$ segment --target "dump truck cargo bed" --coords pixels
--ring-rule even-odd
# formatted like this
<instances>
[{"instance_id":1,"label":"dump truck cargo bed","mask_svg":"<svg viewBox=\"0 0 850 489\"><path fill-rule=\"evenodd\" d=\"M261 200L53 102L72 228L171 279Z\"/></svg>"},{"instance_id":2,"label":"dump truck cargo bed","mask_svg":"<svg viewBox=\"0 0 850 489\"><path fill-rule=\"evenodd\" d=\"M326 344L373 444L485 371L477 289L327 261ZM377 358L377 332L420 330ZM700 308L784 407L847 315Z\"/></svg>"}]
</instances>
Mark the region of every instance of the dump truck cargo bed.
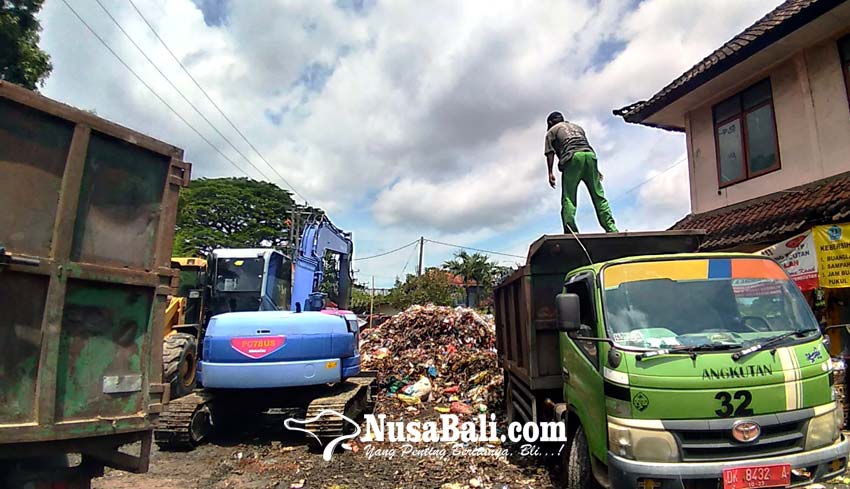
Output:
<instances>
[{"instance_id":1,"label":"dump truck cargo bed","mask_svg":"<svg viewBox=\"0 0 850 489\"><path fill-rule=\"evenodd\" d=\"M571 235L545 235L531 244L526 264L502 282L495 290L495 314L497 341L500 362L505 370L526 390L527 398L533 391L558 390L563 384L559 355L558 332L556 328L555 296L562 290L567 272L589 264L587 253L595 263L629 256L692 252L697 250L703 236L702 231L665 231L660 232L631 232L579 235L580 242Z\"/></svg>"},{"instance_id":2,"label":"dump truck cargo bed","mask_svg":"<svg viewBox=\"0 0 850 489\"><path fill-rule=\"evenodd\" d=\"M0 82L0 239L0 401L0 462L18 457L71 452L83 453L84 460L140 472L147 468L147 450L138 458L116 454L119 444L150 439L152 418L161 410L164 392L161 377L161 341L165 299L177 282L169 266L179 190L189 183L190 164L183 162L180 149L8 83Z\"/></svg>"}]
</instances>

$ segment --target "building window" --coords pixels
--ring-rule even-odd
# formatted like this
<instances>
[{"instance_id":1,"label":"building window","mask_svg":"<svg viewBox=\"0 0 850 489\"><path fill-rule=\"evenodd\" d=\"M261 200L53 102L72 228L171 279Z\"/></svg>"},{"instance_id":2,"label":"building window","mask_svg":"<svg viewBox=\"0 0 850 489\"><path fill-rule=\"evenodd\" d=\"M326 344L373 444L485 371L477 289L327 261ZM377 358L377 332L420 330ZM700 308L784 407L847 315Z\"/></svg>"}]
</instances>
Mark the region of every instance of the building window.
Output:
<instances>
[{"instance_id":1,"label":"building window","mask_svg":"<svg viewBox=\"0 0 850 489\"><path fill-rule=\"evenodd\" d=\"M850 34L839 40L838 44L842 65L846 87L848 95L848 101L850 101Z\"/></svg>"},{"instance_id":2,"label":"building window","mask_svg":"<svg viewBox=\"0 0 850 489\"><path fill-rule=\"evenodd\" d=\"M780 168L780 162L770 80L766 79L714 106L713 110L716 144L719 186L723 187L767 173Z\"/></svg>"}]
</instances>

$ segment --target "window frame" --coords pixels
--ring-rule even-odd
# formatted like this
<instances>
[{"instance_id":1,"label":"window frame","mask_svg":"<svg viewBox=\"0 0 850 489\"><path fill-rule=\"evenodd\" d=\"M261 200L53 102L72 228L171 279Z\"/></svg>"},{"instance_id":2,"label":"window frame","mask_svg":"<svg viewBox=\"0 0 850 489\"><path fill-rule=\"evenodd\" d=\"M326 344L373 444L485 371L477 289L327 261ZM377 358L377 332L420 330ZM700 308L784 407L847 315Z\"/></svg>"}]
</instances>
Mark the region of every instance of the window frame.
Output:
<instances>
[{"instance_id":1,"label":"window frame","mask_svg":"<svg viewBox=\"0 0 850 489\"><path fill-rule=\"evenodd\" d=\"M587 318L593 324L587 324L582 320L580 324L591 328L592 332L592 337L601 338L598 326L599 322L597 311L596 295L596 276L591 272L581 272L568 278L564 286L564 290L568 293L577 288L584 288L584 296L586 300L582 300L582 295L579 295L582 315L589 314ZM592 345L596 353L591 353L588 349L590 342L572 340L581 354L597 371L600 367L599 352L599 344Z\"/></svg>"},{"instance_id":2,"label":"window frame","mask_svg":"<svg viewBox=\"0 0 850 489\"><path fill-rule=\"evenodd\" d=\"M712 105L711 109L712 115L718 187L722 189L781 169L781 160L775 110L773 99L772 83L769 77L754 83L732 95ZM770 107L773 126L776 161L772 166L757 172L750 172L748 131L746 119L748 115L769 105ZM742 155L743 177L725 182L722 181L722 168L718 132L718 128L735 120L739 121ZM743 107L743 94L749 90L766 81L770 89L770 98L747 109ZM720 121L715 118L715 111L718 106L737 98L738 100L739 112Z\"/></svg>"}]
</instances>

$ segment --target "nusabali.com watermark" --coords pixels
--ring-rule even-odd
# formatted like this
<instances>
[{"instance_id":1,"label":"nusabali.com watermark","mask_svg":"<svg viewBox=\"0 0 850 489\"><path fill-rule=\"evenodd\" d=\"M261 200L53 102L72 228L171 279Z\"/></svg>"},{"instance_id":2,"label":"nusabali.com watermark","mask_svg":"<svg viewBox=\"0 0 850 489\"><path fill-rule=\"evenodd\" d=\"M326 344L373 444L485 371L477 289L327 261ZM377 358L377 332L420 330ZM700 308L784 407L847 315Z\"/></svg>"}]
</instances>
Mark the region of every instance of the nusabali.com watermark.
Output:
<instances>
[{"instance_id":1,"label":"nusabali.com watermark","mask_svg":"<svg viewBox=\"0 0 850 489\"><path fill-rule=\"evenodd\" d=\"M459 416L452 414L441 414L438 421L389 421L385 414L374 415L370 414L365 415L365 433L359 424L338 412L331 410L326 410L308 420L287 419L284 424L288 429L303 431L326 445L322 457L329 462L336 447L345 441L356 439L365 444L364 452L368 458L392 458L400 456L432 457L443 458L450 456L507 456L512 453L502 445L507 442L522 444L518 449L521 456L536 456L541 454L537 442L561 442L560 451L567 440L566 426L562 423L554 422L528 423L511 422L503 433L498 430L495 415L480 414L473 420L461 421ZM336 416L353 426L352 433L329 440L321 440L305 427L323 416ZM373 442L390 444L378 446L369 444ZM301 425L306 428L294 426Z\"/></svg>"}]
</instances>

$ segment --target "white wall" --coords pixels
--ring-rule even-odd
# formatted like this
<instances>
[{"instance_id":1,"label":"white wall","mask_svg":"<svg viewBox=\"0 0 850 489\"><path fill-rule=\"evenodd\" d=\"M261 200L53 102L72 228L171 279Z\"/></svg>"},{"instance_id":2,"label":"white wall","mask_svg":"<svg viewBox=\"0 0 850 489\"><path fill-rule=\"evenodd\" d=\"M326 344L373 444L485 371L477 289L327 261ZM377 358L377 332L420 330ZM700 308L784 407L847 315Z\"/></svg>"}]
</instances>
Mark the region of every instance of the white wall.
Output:
<instances>
[{"instance_id":1,"label":"white wall","mask_svg":"<svg viewBox=\"0 0 850 489\"><path fill-rule=\"evenodd\" d=\"M689 157L692 213L701 213L807 183L850 170L850 108L835 39L830 39L798 53L780 64L765 71L753 74L734 88L717 93L703 104L686 114L687 145ZM718 182L714 132L711 108L714 104L768 76L771 78L781 164L780 170L720 189Z\"/></svg>"}]
</instances>

